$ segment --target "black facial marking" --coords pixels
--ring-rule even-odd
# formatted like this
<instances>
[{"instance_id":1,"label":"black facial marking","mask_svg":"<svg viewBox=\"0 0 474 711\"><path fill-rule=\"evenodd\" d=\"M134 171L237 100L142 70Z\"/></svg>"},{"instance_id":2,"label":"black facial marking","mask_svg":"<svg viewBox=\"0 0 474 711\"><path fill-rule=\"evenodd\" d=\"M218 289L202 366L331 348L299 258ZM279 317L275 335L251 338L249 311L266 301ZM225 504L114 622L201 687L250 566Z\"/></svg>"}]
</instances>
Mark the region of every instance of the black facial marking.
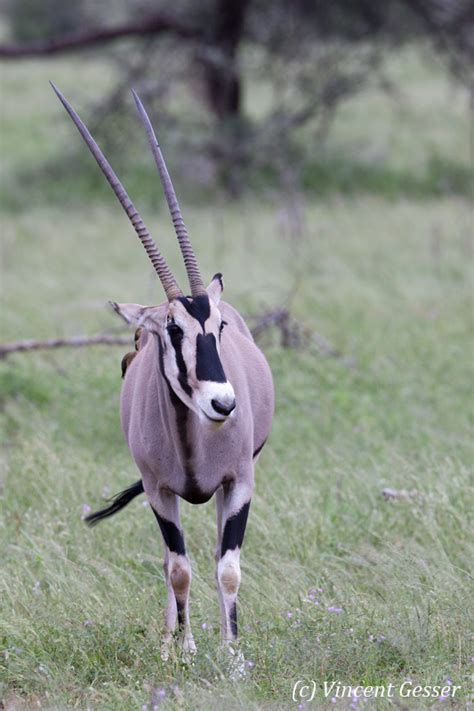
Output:
<instances>
[{"instance_id":1,"label":"black facial marking","mask_svg":"<svg viewBox=\"0 0 474 711\"><path fill-rule=\"evenodd\" d=\"M209 298L206 293L193 298L192 300L189 300L185 297L178 297L178 299L186 309L189 314L199 322L204 332L205 329L205 323L210 315L210 307Z\"/></svg>"},{"instance_id":2,"label":"black facial marking","mask_svg":"<svg viewBox=\"0 0 474 711\"><path fill-rule=\"evenodd\" d=\"M229 518L226 522L222 538L221 553L223 557L227 550L231 550L242 546L249 509L250 501L247 501L237 513Z\"/></svg>"},{"instance_id":3,"label":"black facial marking","mask_svg":"<svg viewBox=\"0 0 474 711\"><path fill-rule=\"evenodd\" d=\"M185 555L185 548L184 539L182 534L174 523L163 518L153 509L152 509L160 528L165 543L169 550L179 555Z\"/></svg>"},{"instance_id":4,"label":"black facial marking","mask_svg":"<svg viewBox=\"0 0 474 711\"><path fill-rule=\"evenodd\" d=\"M219 356L217 352L216 341L214 334L198 334L196 345L196 375L197 379L203 381L226 382L226 378Z\"/></svg>"},{"instance_id":5,"label":"black facial marking","mask_svg":"<svg viewBox=\"0 0 474 711\"><path fill-rule=\"evenodd\" d=\"M182 352L183 331L177 326L175 331L170 325L168 329L175 354L176 363L178 368L178 380L185 393L190 397L192 397L192 390L188 383L187 376L187 369Z\"/></svg>"},{"instance_id":6,"label":"black facial marking","mask_svg":"<svg viewBox=\"0 0 474 711\"><path fill-rule=\"evenodd\" d=\"M231 608L229 613L229 617L232 635L233 635L234 639L237 638L238 633L237 620L237 606L235 601Z\"/></svg>"},{"instance_id":7,"label":"black facial marking","mask_svg":"<svg viewBox=\"0 0 474 711\"><path fill-rule=\"evenodd\" d=\"M183 333L182 329L175 323L173 322L169 322L167 326L167 329L169 334L171 338L181 336L182 338Z\"/></svg>"},{"instance_id":8,"label":"black facial marking","mask_svg":"<svg viewBox=\"0 0 474 711\"><path fill-rule=\"evenodd\" d=\"M266 438L261 445L255 450L252 456L252 458L254 458L261 452L263 448L266 443Z\"/></svg>"}]
</instances>

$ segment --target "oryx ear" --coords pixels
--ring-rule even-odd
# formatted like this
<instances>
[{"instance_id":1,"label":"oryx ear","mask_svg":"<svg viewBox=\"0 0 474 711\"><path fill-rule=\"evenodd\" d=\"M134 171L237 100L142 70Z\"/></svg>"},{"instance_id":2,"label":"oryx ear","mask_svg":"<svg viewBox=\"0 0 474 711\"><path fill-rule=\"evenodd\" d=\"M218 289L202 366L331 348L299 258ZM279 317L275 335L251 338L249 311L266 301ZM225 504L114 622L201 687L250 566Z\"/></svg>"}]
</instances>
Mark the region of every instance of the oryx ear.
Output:
<instances>
[{"instance_id":1,"label":"oryx ear","mask_svg":"<svg viewBox=\"0 0 474 711\"><path fill-rule=\"evenodd\" d=\"M209 297L217 307L219 303L224 286L222 274L217 272L213 277L210 283L207 288L207 292Z\"/></svg>"},{"instance_id":2,"label":"oryx ear","mask_svg":"<svg viewBox=\"0 0 474 711\"><path fill-rule=\"evenodd\" d=\"M124 303L120 304L115 302L109 301L109 303L116 313L119 315L129 324L137 326L144 326L146 307L139 304L129 303Z\"/></svg>"}]
</instances>

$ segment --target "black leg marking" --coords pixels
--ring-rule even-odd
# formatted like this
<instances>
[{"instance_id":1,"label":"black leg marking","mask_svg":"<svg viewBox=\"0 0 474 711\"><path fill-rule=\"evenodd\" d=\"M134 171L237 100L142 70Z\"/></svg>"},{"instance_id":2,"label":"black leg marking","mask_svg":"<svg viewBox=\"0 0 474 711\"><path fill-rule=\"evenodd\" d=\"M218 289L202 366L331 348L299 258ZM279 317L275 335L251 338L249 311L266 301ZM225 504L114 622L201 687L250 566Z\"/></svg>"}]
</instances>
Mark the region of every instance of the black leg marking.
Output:
<instances>
[{"instance_id":1,"label":"black leg marking","mask_svg":"<svg viewBox=\"0 0 474 711\"><path fill-rule=\"evenodd\" d=\"M232 634L234 638L237 638L238 634L237 615L237 605L235 601L230 611L229 615L230 623Z\"/></svg>"},{"instance_id":2,"label":"black leg marking","mask_svg":"<svg viewBox=\"0 0 474 711\"><path fill-rule=\"evenodd\" d=\"M157 520L166 545L170 551L180 555L185 555L185 548L184 539L182 534L174 523L161 517L154 509L152 509Z\"/></svg>"},{"instance_id":3,"label":"black leg marking","mask_svg":"<svg viewBox=\"0 0 474 711\"><path fill-rule=\"evenodd\" d=\"M182 628L184 626L185 618L184 614L185 610L185 607L183 603L175 596L177 608L178 624L179 628Z\"/></svg>"},{"instance_id":4,"label":"black leg marking","mask_svg":"<svg viewBox=\"0 0 474 711\"><path fill-rule=\"evenodd\" d=\"M227 550L231 550L242 546L250 504L249 500L237 513L229 518L226 522L222 538L221 555L223 557Z\"/></svg>"},{"instance_id":5,"label":"black leg marking","mask_svg":"<svg viewBox=\"0 0 474 711\"><path fill-rule=\"evenodd\" d=\"M162 339L158 336L159 360L161 373L167 385L171 402L175 411L177 427L181 446L185 461L186 485L185 491L180 494L184 499L191 503L204 503L209 500L213 493L202 492L196 482L193 470L191 465L192 449L188 436L187 428L188 414L188 407L181 401L172 388L164 370L164 362L163 358L164 348Z\"/></svg>"},{"instance_id":6,"label":"black leg marking","mask_svg":"<svg viewBox=\"0 0 474 711\"><path fill-rule=\"evenodd\" d=\"M253 455L252 456L254 460L260 452L261 452L266 443L266 438L261 445L254 451Z\"/></svg>"}]
</instances>

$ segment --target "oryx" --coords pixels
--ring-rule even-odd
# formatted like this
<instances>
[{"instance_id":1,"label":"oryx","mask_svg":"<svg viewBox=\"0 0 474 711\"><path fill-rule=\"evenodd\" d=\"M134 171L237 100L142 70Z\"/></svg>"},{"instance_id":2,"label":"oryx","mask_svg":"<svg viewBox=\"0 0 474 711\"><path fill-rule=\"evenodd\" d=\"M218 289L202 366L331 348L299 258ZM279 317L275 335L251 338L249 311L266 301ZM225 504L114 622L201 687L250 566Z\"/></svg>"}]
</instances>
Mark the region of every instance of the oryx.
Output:
<instances>
[{"instance_id":1,"label":"oryx","mask_svg":"<svg viewBox=\"0 0 474 711\"><path fill-rule=\"evenodd\" d=\"M142 328L137 355L128 361L121 393L120 411L122 428L131 453L141 474L141 480L117 496L109 507L86 518L92 524L122 508L137 494L145 491L162 533L165 549L164 568L168 592L165 614L165 630L162 654L166 659L177 619L184 652L196 651L189 621L188 601L191 578L191 569L180 524L179 497L195 504L207 502L215 493L217 514L216 576L221 612L221 633L224 640L231 641L237 637L236 601L241 578L239 558L254 484L254 464L268 437L274 409L274 393L270 369L243 319L233 307L221 300L223 285L222 275L217 273L205 288L165 163L149 119L138 96L133 92L138 111L144 123L171 214L190 285L191 296L183 293L129 197L90 133L73 108L53 84L54 90L78 129L133 225L154 266L168 300L159 306L112 303L113 308L126 322Z\"/></svg>"}]
</instances>

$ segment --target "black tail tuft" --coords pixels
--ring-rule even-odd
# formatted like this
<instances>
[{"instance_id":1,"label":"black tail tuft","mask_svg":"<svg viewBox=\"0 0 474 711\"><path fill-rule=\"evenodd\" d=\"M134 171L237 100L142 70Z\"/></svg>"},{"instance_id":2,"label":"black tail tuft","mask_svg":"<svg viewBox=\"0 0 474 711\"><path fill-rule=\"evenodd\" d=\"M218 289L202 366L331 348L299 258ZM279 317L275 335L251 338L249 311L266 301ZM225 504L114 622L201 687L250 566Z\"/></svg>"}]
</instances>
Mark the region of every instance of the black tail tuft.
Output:
<instances>
[{"instance_id":1,"label":"black tail tuft","mask_svg":"<svg viewBox=\"0 0 474 711\"><path fill-rule=\"evenodd\" d=\"M124 507L134 498L138 495L144 492L143 484L141 480L139 480L131 486L120 492L109 500L112 502L109 506L96 512L94 512L85 517L85 522L90 526L94 526L102 520L116 513Z\"/></svg>"}]
</instances>

